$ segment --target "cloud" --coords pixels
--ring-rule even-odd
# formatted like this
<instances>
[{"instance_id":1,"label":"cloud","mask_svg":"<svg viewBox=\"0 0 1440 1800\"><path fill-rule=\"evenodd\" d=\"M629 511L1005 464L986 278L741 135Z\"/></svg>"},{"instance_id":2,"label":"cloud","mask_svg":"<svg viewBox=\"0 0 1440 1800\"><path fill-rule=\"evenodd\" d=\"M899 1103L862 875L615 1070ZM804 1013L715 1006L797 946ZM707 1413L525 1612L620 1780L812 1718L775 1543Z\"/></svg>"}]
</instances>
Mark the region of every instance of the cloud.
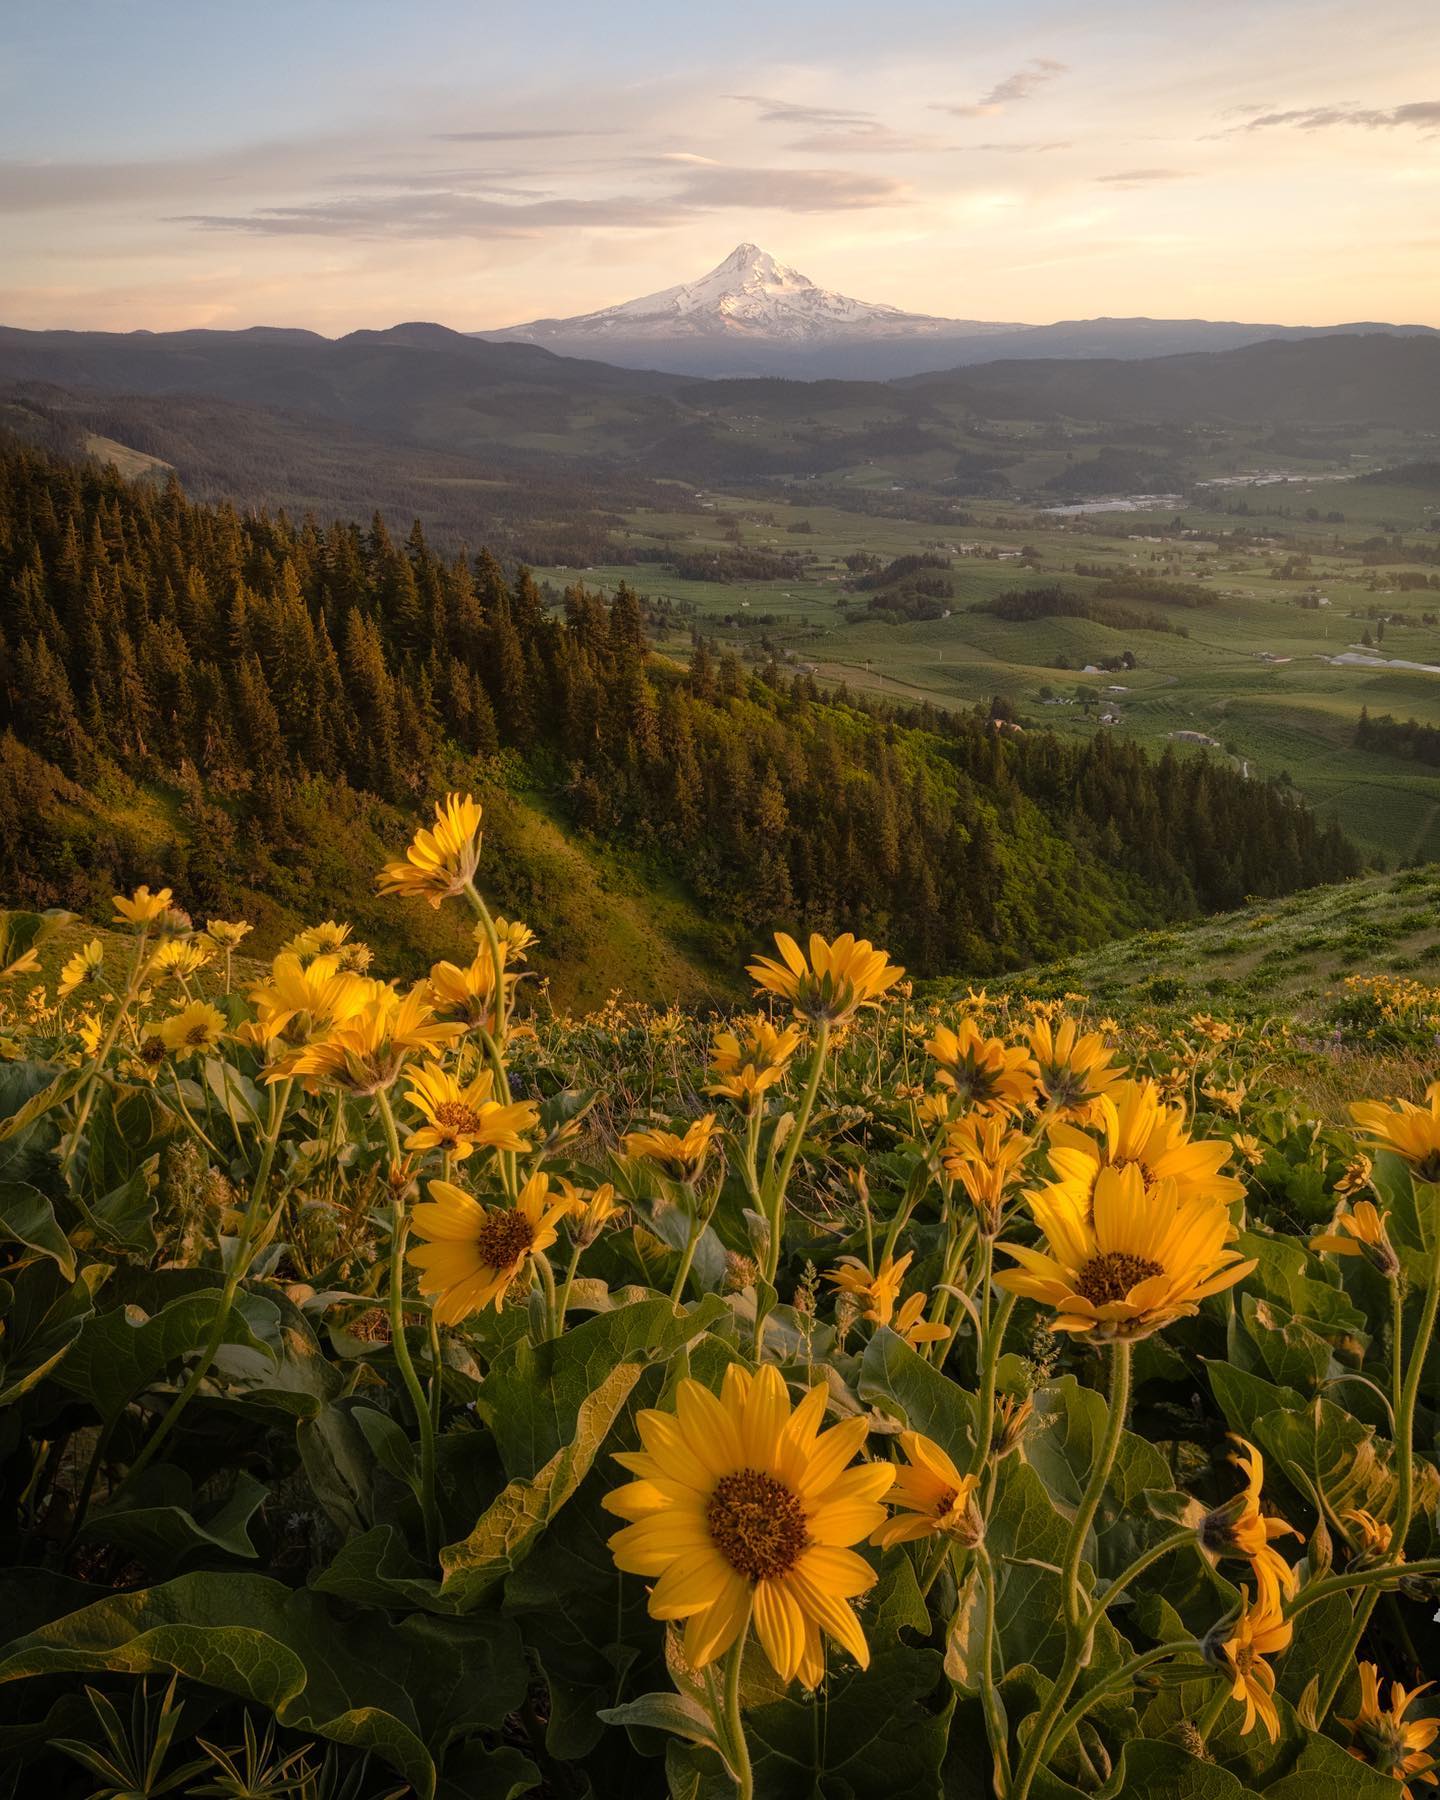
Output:
<instances>
[{"instance_id":1,"label":"cloud","mask_svg":"<svg viewBox=\"0 0 1440 1800\"><path fill-rule=\"evenodd\" d=\"M750 94L727 94L723 98L752 105L758 109L760 122L804 126L856 127L866 125L874 121L874 113L813 106L770 97Z\"/></svg>"},{"instance_id":2,"label":"cloud","mask_svg":"<svg viewBox=\"0 0 1440 1800\"><path fill-rule=\"evenodd\" d=\"M797 153L904 153L940 150L953 147L933 135L900 133L877 120L853 127L824 129L808 137L792 141L785 147Z\"/></svg>"},{"instance_id":3,"label":"cloud","mask_svg":"<svg viewBox=\"0 0 1440 1800\"><path fill-rule=\"evenodd\" d=\"M1190 171L1171 168L1138 168L1100 175L1095 178L1100 183L1131 187L1160 183L1188 178Z\"/></svg>"},{"instance_id":4,"label":"cloud","mask_svg":"<svg viewBox=\"0 0 1440 1800\"><path fill-rule=\"evenodd\" d=\"M1072 140L1048 140L1042 141L983 142L962 147L985 152L1008 153L1045 153L1072 149Z\"/></svg>"},{"instance_id":5,"label":"cloud","mask_svg":"<svg viewBox=\"0 0 1440 1800\"><path fill-rule=\"evenodd\" d=\"M663 194L576 198L541 196L517 200L500 197L506 190L477 193L448 188L380 194L353 194L233 214L199 213L179 215L173 221L204 230L267 237L315 236L406 240L531 238L548 231L590 227L649 229L676 224L718 210L738 208L808 214L899 204L908 198L908 189L896 180L836 170L755 168L665 159L666 172L680 177L678 184Z\"/></svg>"},{"instance_id":6,"label":"cloud","mask_svg":"<svg viewBox=\"0 0 1440 1800\"><path fill-rule=\"evenodd\" d=\"M1004 111L1006 107L1031 99L1039 89L1066 71L1068 65L1050 57L1037 57L1031 59L1021 68L999 82L976 102L970 105L938 104L931 108L959 117L975 117L990 116Z\"/></svg>"},{"instance_id":7,"label":"cloud","mask_svg":"<svg viewBox=\"0 0 1440 1800\"><path fill-rule=\"evenodd\" d=\"M1315 131L1343 127L1358 127L1371 130L1414 127L1428 134L1440 131L1440 99L1402 104L1387 108L1368 108L1345 104L1262 112L1235 129L1249 131L1278 127L1288 127L1308 131Z\"/></svg>"},{"instance_id":8,"label":"cloud","mask_svg":"<svg viewBox=\"0 0 1440 1800\"><path fill-rule=\"evenodd\" d=\"M432 134L437 140L455 142L492 142L496 143L577 139L618 135L618 128L593 128L577 129L555 128L470 130Z\"/></svg>"}]
</instances>

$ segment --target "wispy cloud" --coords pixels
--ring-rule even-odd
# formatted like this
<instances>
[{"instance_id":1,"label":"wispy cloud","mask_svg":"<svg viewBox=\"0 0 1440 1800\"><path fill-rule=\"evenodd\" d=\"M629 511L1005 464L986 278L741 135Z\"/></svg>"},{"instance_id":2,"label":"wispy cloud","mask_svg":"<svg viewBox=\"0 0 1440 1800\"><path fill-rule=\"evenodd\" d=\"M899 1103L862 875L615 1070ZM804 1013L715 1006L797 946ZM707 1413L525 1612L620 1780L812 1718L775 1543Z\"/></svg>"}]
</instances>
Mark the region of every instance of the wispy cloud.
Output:
<instances>
[{"instance_id":1,"label":"wispy cloud","mask_svg":"<svg viewBox=\"0 0 1440 1800\"><path fill-rule=\"evenodd\" d=\"M1097 175L1096 182L1125 187L1135 187L1184 179L1188 178L1190 171L1160 167L1156 168L1138 168Z\"/></svg>"},{"instance_id":2,"label":"wispy cloud","mask_svg":"<svg viewBox=\"0 0 1440 1800\"><path fill-rule=\"evenodd\" d=\"M526 196L524 190L493 188L480 192L441 188L347 195L238 213L180 214L174 221L205 230L238 232L261 237L325 236L364 239L500 239L529 237L581 227L655 229L726 209L769 210L798 214L834 212L904 203L909 193L904 184L883 177L840 170L739 167L706 160L674 157L655 160L680 178L666 193L588 197Z\"/></svg>"},{"instance_id":3,"label":"wispy cloud","mask_svg":"<svg viewBox=\"0 0 1440 1800\"><path fill-rule=\"evenodd\" d=\"M1285 126L1310 132L1347 127L1357 127L1373 130L1414 127L1429 135L1440 130L1440 100L1405 103L1386 108L1362 107L1351 103L1261 112L1234 129L1251 131Z\"/></svg>"},{"instance_id":4,"label":"wispy cloud","mask_svg":"<svg viewBox=\"0 0 1440 1800\"><path fill-rule=\"evenodd\" d=\"M1033 140L1029 141L988 141L962 147L985 152L1023 154L1032 153L1039 154L1072 149L1072 140Z\"/></svg>"},{"instance_id":5,"label":"wispy cloud","mask_svg":"<svg viewBox=\"0 0 1440 1800\"><path fill-rule=\"evenodd\" d=\"M982 117L1001 113L1009 106L1029 100L1044 86L1066 72L1067 64L1050 57L1036 57L1029 60L1025 65L997 83L977 101L971 104L938 104L931 108L959 117Z\"/></svg>"},{"instance_id":6,"label":"wispy cloud","mask_svg":"<svg viewBox=\"0 0 1440 1800\"><path fill-rule=\"evenodd\" d=\"M436 140L454 142L489 142L498 143L579 139L618 135L618 128L536 128L532 129L471 130L434 133Z\"/></svg>"},{"instance_id":7,"label":"wispy cloud","mask_svg":"<svg viewBox=\"0 0 1440 1800\"><path fill-rule=\"evenodd\" d=\"M751 105L757 109L760 122L800 126L823 126L844 127L863 126L875 120L872 112L839 109L793 102L773 97L751 94L726 94L723 98Z\"/></svg>"}]
</instances>

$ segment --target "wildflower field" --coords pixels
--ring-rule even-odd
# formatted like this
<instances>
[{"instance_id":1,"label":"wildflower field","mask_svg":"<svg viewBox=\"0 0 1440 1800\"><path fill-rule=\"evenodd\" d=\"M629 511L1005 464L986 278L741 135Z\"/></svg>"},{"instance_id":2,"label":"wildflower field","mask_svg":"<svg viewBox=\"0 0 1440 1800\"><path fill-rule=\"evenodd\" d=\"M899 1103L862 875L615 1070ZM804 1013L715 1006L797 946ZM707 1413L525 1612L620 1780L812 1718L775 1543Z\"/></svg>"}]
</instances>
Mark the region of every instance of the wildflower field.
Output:
<instances>
[{"instance_id":1,"label":"wildflower field","mask_svg":"<svg viewBox=\"0 0 1440 1800\"><path fill-rule=\"evenodd\" d=\"M712 1020L622 1004L573 1020L531 1005L532 933L486 907L480 806L453 794L377 879L396 906L445 908L456 952L415 983L391 983L346 925L325 921L258 964L243 921L191 921L169 889L116 896L113 929L77 937L68 914L0 913L0 1593L0 1796L552 1797L825 1800L925 1797L1374 1800L1427 1790L1440 1716L1426 1673L1439 1667L1440 1113L1434 989L1357 974L1345 999L1388 1079L1328 1104L1286 1028L1203 1015L1100 1017L1081 994L925 997L881 949L846 935L756 946L753 1011Z\"/></svg>"}]
</instances>

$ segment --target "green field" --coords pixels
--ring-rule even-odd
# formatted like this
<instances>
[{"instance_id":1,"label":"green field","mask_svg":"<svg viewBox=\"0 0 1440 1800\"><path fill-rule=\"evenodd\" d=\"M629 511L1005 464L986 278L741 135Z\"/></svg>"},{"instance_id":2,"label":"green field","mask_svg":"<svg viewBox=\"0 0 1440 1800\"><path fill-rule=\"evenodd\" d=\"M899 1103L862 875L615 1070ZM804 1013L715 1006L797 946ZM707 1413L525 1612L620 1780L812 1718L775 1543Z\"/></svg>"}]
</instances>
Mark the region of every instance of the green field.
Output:
<instances>
[{"instance_id":1,"label":"green field","mask_svg":"<svg viewBox=\"0 0 1440 1800\"><path fill-rule=\"evenodd\" d=\"M1026 725L1070 735L1107 730L1192 753L1204 737L1259 778L1288 774L1316 808L1335 817L1369 856L1391 863L1440 858L1440 779L1431 767L1354 747L1359 710L1440 723L1440 592L1398 586L1402 576L1440 576L1437 563L1375 561L1377 539L1439 547L1440 493L1315 475L1266 486L1198 490L1201 504L1068 516L1008 503L966 502L952 526L852 510L844 502L855 471L811 499L794 489L762 499L676 488L675 511L630 513L615 540L632 552L661 550L681 559L744 549L805 556L799 577L760 580L688 580L654 561L538 571L557 589L577 580L610 591L623 580L673 608L659 646L685 656L694 629L754 661L776 656L822 681L895 698L963 708L1003 695ZM1007 590L1059 582L1081 595L1098 583L1074 574L1076 565L1205 586L1214 604L1192 610L1141 606L1189 633L1125 629L1073 616L1011 623L975 609ZM952 593L948 616L898 624L868 613L843 559L858 551L888 560L917 552L945 556ZM1128 650L1137 660L1132 671L1086 672ZM1334 662L1341 654L1381 657L1379 665Z\"/></svg>"}]
</instances>

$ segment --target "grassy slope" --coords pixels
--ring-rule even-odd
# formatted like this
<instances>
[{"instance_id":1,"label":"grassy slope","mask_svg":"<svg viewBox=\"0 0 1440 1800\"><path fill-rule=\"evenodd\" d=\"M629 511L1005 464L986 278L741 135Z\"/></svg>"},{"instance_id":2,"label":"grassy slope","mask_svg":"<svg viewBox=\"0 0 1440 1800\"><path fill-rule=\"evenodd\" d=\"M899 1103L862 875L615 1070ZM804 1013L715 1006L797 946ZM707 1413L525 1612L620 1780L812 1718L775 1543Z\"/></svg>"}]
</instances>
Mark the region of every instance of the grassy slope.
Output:
<instances>
[{"instance_id":1,"label":"grassy slope","mask_svg":"<svg viewBox=\"0 0 1440 1800\"><path fill-rule=\"evenodd\" d=\"M1216 1004L1314 1021L1350 975L1402 975L1430 985L1440 985L1440 865L1433 865L1311 890L1277 901L1262 902L1188 926L1153 931L1010 978L1000 985L1040 996L1083 991L1097 1007L1150 1003L1200 1009Z\"/></svg>"}]
</instances>

